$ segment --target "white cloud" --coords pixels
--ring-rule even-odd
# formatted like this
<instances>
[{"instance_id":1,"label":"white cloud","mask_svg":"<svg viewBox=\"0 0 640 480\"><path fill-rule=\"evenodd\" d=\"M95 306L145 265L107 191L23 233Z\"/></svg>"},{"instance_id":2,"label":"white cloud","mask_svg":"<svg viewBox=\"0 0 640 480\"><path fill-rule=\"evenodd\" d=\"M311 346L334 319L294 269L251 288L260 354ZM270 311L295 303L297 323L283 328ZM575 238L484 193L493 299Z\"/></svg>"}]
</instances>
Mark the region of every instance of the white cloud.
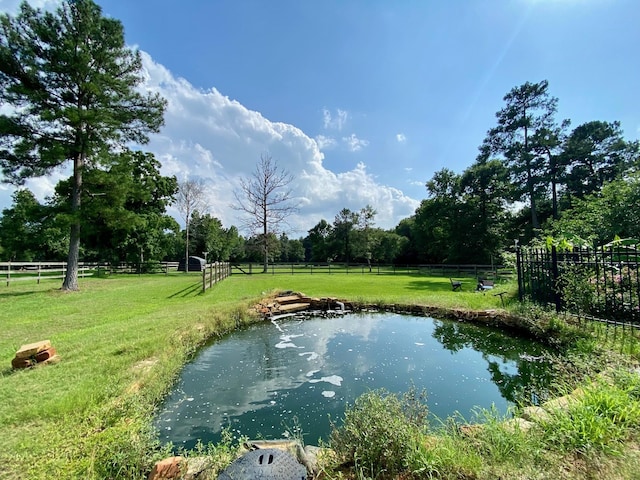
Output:
<instances>
[{"instance_id":1,"label":"white cloud","mask_svg":"<svg viewBox=\"0 0 640 480\"><path fill-rule=\"evenodd\" d=\"M315 138L316 143L318 144L318 148L321 150L327 150L333 148L337 145L337 141L332 137L328 137L324 135L317 135Z\"/></svg>"},{"instance_id":2,"label":"white cloud","mask_svg":"<svg viewBox=\"0 0 640 480\"><path fill-rule=\"evenodd\" d=\"M42 8L43 10L52 11L59 7L62 3L61 0L29 0L29 4L34 8ZM0 0L0 12L7 13L14 15L18 13L19 7L23 0Z\"/></svg>"},{"instance_id":3,"label":"white cloud","mask_svg":"<svg viewBox=\"0 0 640 480\"><path fill-rule=\"evenodd\" d=\"M197 89L184 79L177 78L143 52L143 62L146 73L145 88L158 92L170 102L164 119L166 124L161 133L153 137L148 147L163 163L163 173L179 176L196 175L208 180L211 191L212 214L221 219L225 225L240 225L237 211L229 208L234 199L233 192L241 177L250 175L262 153L268 152L279 165L294 175L293 193L301 202L300 213L289 220L293 229L302 236L323 218L330 222L343 207L358 210L370 203L378 212L375 223L382 228L392 228L401 219L413 214L419 202L403 194L400 190L381 184L360 164L351 171L336 173L324 167L324 154L320 151L336 145L336 140L329 136L310 137L293 125L270 121L259 113L248 109L238 102L223 95L214 88L204 91ZM369 143L352 135L344 140L351 150L359 150ZM340 129L349 114L339 109L336 117L331 119L331 124Z\"/></svg>"},{"instance_id":4,"label":"white cloud","mask_svg":"<svg viewBox=\"0 0 640 480\"><path fill-rule=\"evenodd\" d=\"M353 152L359 151L370 144L367 140L357 138L356 134L351 134L350 136L341 138L346 145L348 149Z\"/></svg>"},{"instance_id":5,"label":"white cloud","mask_svg":"<svg viewBox=\"0 0 640 480\"><path fill-rule=\"evenodd\" d=\"M405 143L407 139L405 135L403 133L400 133L396 134L396 139L398 143Z\"/></svg>"},{"instance_id":6,"label":"white cloud","mask_svg":"<svg viewBox=\"0 0 640 480\"><path fill-rule=\"evenodd\" d=\"M348 119L349 115L347 111L341 109L337 109L335 115L332 115L330 111L326 107L323 111L323 123L325 129L331 129L341 131Z\"/></svg>"},{"instance_id":7,"label":"white cloud","mask_svg":"<svg viewBox=\"0 0 640 480\"><path fill-rule=\"evenodd\" d=\"M302 236L322 219L331 221L342 208L358 210L370 203L377 211L376 224L383 228L392 228L403 218L413 214L419 202L405 195L398 189L381 184L360 164L350 171L336 173L324 167L324 154L319 150L331 144L331 137L312 138L293 125L271 121L258 112L250 110L237 101L227 97L214 88L203 90L196 88L184 79L176 77L163 66L157 63L145 52L141 52L144 72L143 90L160 93L168 102L164 126L160 133L152 136L149 143L141 148L154 153L162 165L161 170L163 175L175 175L179 180L193 175L206 181L209 194L208 202L211 214L219 218L225 226L241 225L239 213L231 207L240 178L250 176L262 154L268 152L280 167L294 175L293 194L302 203L299 213L290 219L289 236ZM53 187L59 179L68 176L69 172L61 171L55 175L30 181L28 185L40 199L52 193ZM351 148L358 150L369 143L353 136L345 138ZM11 191L0 191L0 202L9 206ZM339 110L336 118L342 122L346 117L346 112ZM175 209L169 209L169 213L182 222Z\"/></svg>"}]
</instances>

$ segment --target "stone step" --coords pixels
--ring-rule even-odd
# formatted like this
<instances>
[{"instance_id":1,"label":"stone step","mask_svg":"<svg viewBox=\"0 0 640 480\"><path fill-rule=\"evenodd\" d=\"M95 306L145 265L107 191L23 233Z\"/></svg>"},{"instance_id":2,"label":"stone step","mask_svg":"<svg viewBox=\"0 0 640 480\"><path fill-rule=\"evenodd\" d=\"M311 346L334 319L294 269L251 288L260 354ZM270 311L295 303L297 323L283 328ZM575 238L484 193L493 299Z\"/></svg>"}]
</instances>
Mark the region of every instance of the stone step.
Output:
<instances>
[{"instance_id":1,"label":"stone step","mask_svg":"<svg viewBox=\"0 0 640 480\"><path fill-rule=\"evenodd\" d=\"M310 303L289 303L291 304L281 305L279 306L278 311L281 313L297 312L306 310L310 307Z\"/></svg>"}]
</instances>

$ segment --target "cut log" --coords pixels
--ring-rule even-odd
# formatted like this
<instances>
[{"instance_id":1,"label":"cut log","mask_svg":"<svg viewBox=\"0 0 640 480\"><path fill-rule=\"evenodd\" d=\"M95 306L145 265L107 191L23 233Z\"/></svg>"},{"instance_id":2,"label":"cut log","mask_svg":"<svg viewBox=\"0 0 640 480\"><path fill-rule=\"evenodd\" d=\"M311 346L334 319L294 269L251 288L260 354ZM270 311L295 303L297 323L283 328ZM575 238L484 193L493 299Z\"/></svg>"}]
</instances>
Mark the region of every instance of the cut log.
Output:
<instances>
[{"instance_id":1,"label":"cut log","mask_svg":"<svg viewBox=\"0 0 640 480\"><path fill-rule=\"evenodd\" d=\"M35 356L36 363L37 362L43 362L55 356L56 355L56 351L54 347L52 347L45 350L38 352Z\"/></svg>"},{"instance_id":2,"label":"cut log","mask_svg":"<svg viewBox=\"0 0 640 480\"><path fill-rule=\"evenodd\" d=\"M15 355L15 359L27 359L34 356L43 351L51 348L51 341L47 340L42 341L30 344L22 345Z\"/></svg>"},{"instance_id":3,"label":"cut log","mask_svg":"<svg viewBox=\"0 0 640 480\"><path fill-rule=\"evenodd\" d=\"M30 358L14 358L11 362L12 368L17 369L29 368L36 364L35 360Z\"/></svg>"}]
</instances>

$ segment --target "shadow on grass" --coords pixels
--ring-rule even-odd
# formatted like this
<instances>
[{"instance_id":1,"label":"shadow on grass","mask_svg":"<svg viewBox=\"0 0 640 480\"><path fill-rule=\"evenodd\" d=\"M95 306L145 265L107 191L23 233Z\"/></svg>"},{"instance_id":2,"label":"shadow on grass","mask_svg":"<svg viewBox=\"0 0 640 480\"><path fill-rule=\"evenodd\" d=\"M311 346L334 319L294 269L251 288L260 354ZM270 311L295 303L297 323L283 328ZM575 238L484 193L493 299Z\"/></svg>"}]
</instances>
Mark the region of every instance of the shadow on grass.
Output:
<instances>
[{"instance_id":1,"label":"shadow on grass","mask_svg":"<svg viewBox=\"0 0 640 480\"><path fill-rule=\"evenodd\" d=\"M421 290L429 292L452 292L452 285L448 278L445 280L439 280L430 279L414 280L407 283L407 288L414 290ZM475 285L472 280L469 282L462 280L462 291L474 291ZM462 279L454 279L459 281Z\"/></svg>"},{"instance_id":2,"label":"shadow on grass","mask_svg":"<svg viewBox=\"0 0 640 480\"><path fill-rule=\"evenodd\" d=\"M41 291L28 291L16 292L6 291L4 292L0 292L0 299L9 298L19 297L36 294L41 293L43 292Z\"/></svg>"},{"instance_id":3,"label":"shadow on grass","mask_svg":"<svg viewBox=\"0 0 640 480\"><path fill-rule=\"evenodd\" d=\"M185 297L201 293L202 289L202 282L197 282L192 285L188 286L181 290L169 296L168 298Z\"/></svg>"}]
</instances>

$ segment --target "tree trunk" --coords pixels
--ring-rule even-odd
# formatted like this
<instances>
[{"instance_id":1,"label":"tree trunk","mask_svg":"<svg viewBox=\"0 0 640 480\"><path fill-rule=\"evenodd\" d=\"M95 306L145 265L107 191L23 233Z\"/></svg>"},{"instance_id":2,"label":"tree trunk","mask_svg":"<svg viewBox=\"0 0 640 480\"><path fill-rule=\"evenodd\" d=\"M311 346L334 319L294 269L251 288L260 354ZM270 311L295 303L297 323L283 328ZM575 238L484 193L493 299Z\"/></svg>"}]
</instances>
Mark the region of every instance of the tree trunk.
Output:
<instances>
[{"instance_id":1,"label":"tree trunk","mask_svg":"<svg viewBox=\"0 0 640 480\"><path fill-rule=\"evenodd\" d=\"M64 281L63 280L62 290L69 291L76 291L79 289L78 284L78 270L80 239L80 219L81 197L83 179L82 174L82 168L84 164L84 154L78 153L74 159L74 178L71 203L71 209L73 222L70 228L70 236L69 249L67 261L67 268Z\"/></svg>"}]
</instances>

